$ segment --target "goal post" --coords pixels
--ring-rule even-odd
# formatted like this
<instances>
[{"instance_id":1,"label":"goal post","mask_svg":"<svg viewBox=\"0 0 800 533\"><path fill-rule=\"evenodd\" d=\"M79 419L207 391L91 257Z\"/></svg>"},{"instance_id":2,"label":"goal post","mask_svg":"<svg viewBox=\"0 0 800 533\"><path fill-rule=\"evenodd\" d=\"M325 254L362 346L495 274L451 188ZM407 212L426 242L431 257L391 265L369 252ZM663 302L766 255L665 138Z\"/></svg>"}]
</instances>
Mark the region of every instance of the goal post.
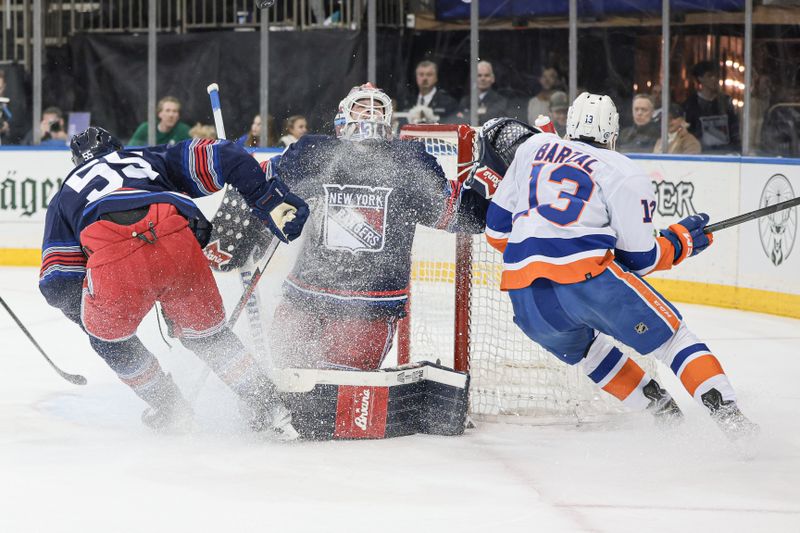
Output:
<instances>
[{"instance_id":1,"label":"goal post","mask_svg":"<svg viewBox=\"0 0 800 533\"><path fill-rule=\"evenodd\" d=\"M423 142L428 153L435 156L449 179L463 182L468 176L473 160L476 155L476 130L468 125L420 124L404 126L401 131L400 139L415 139ZM472 240L470 235L457 234L455 238L455 261L452 269L454 289L453 307L454 311L453 338L453 358L452 365L455 370L469 372L469 314L471 286ZM398 364L408 363L411 359L411 316L401 319L398 329ZM429 268L417 262L415 266L415 278L420 279L419 273ZM413 289L409 295L413 299Z\"/></svg>"},{"instance_id":2,"label":"goal post","mask_svg":"<svg viewBox=\"0 0 800 533\"><path fill-rule=\"evenodd\" d=\"M539 424L589 419L625 411L620 402L598 388L574 366L566 365L527 337L514 322L514 314L508 295L499 289L502 266L502 255L487 244L484 235L455 235L417 225L412 253L413 257L407 316L398 325L398 363L431 360L470 373L470 413L478 418ZM449 180L465 180L477 153L476 131L467 125L408 125L401 129L400 138L424 142L427 152L437 158ZM656 369L654 361L624 350L655 377Z\"/></svg>"}]
</instances>

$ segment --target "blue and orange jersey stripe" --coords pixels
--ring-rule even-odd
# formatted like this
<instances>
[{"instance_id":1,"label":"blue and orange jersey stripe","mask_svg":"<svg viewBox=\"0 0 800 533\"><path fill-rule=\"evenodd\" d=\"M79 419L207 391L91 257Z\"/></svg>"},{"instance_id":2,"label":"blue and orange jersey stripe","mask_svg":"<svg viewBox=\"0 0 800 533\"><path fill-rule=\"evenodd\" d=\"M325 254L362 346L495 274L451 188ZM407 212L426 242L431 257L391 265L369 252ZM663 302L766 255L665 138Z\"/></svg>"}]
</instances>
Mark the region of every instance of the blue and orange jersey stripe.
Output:
<instances>
[{"instance_id":1,"label":"blue and orange jersey stripe","mask_svg":"<svg viewBox=\"0 0 800 533\"><path fill-rule=\"evenodd\" d=\"M653 289L634 274L623 270L620 266L613 262L607 266L612 274L637 292L650 308L654 310L673 332L677 330L680 326L681 320L679 316L668 302L664 299Z\"/></svg>"},{"instance_id":2,"label":"blue and orange jersey stripe","mask_svg":"<svg viewBox=\"0 0 800 533\"><path fill-rule=\"evenodd\" d=\"M538 278L545 278L563 284L578 283L599 275L613 262L614 257L612 251L606 251L604 255L588 257L561 264L544 261L533 261L518 269L513 270L505 269L501 276L501 290L521 289L528 286Z\"/></svg>"}]
</instances>

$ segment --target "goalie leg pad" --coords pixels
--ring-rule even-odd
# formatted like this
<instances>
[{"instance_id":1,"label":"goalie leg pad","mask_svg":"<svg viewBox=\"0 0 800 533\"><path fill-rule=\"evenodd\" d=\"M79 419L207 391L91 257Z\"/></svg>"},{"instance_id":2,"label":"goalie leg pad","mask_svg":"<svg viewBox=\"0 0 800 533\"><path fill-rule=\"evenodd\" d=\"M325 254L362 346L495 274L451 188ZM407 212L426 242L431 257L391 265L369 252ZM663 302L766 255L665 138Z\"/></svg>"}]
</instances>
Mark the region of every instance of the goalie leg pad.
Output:
<instances>
[{"instance_id":1,"label":"goalie leg pad","mask_svg":"<svg viewBox=\"0 0 800 533\"><path fill-rule=\"evenodd\" d=\"M381 439L421 433L443 435L460 435L464 431L468 406L469 375L427 362L423 362L392 369L370 372L300 369L286 369L275 379L282 397L293 414L293 423L302 438L317 440L346 439Z\"/></svg>"}]
</instances>

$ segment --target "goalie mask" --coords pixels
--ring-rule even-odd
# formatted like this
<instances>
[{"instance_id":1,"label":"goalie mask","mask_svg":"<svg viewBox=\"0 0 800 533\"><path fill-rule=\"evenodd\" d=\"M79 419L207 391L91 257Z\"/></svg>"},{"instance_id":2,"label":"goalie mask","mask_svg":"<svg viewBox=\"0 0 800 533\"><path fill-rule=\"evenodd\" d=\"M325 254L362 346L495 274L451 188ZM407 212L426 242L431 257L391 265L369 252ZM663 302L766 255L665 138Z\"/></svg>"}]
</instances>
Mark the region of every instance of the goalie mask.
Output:
<instances>
[{"instance_id":1,"label":"goalie mask","mask_svg":"<svg viewBox=\"0 0 800 533\"><path fill-rule=\"evenodd\" d=\"M614 150L619 131L619 116L612 99L606 95L601 95L585 92L577 97L568 111L566 129L566 138L600 145L605 148Z\"/></svg>"},{"instance_id":2,"label":"goalie mask","mask_svg":"<svg viewBox=\"0 0 800 533\"><path fill-rule=\"evenodd\" d=\"M479 157L475 162L470 176L464 184L468 187L475 190L484 198L491 199L512 161L518 148L531 136L542 131L538 128L524 123L515 119L501 117L489 120L481 129L479 135Z\"/></svg>"},{"instance_id":3,"label":"goalie mask","mask_svg":"<svg viewBox=\"0 0 800 533\"><path fill-rule=\"evenodd\" d=\"M72 152L72 158L73 164L77 167L94 158L123 149L123 145L119 140L106 130L100 127L91 126L85 130L73 136L70 141L70 148Z\"/></svg>"},{"instance_id":4,"label":"goalie mask","mask_svg":"<svg viewBox=\"0 0 800 533\"><path fill-rule=\"evenodd\" d=\"M334 120L335 133L337 137L353 141L360 141L368 139L391 139L392 102L390 98L382 91L369 83L353 88L347 96L340 102L337 114Z\"/></svg>"}]
</instances>

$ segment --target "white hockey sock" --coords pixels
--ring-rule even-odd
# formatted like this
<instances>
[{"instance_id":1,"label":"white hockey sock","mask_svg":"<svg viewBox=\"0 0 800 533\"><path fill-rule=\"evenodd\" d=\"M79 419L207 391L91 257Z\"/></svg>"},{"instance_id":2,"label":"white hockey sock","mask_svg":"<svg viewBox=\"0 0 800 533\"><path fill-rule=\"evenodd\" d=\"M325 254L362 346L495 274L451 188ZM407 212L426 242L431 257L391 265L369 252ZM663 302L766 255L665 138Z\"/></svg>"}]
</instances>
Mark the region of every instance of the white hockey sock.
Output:
<instances>
[{"instance_id":1,"label":"white hockey sock","mask_svg":"<svg viewBox=\"0 0 800 533\"><path fill-rule=\"evenodd\" d=\"M668 341L649 354L657 358L666 364L680 380L684 387L695 400L702 404L701 396L713 388L717 389L721 394L724 401L736 400L735 392L718 360L711 352L708 347L681 322L680 327Z\"/></svg>"},{"instance_id":2,"label":"white hockey sock","mask_svg":"<svg viewBox=\"0 0 800 533\"><path fill-rule=\"evenodd\" d=\"M643 389L652 378L647 372L615 346L612 339L606 335L601 333L594 340L587 355L579 364L583 372L602 389L620 400L624 405L633 410L643 410L649 405L650 401L644 394Z\"/></svg>"}]
</instances>

